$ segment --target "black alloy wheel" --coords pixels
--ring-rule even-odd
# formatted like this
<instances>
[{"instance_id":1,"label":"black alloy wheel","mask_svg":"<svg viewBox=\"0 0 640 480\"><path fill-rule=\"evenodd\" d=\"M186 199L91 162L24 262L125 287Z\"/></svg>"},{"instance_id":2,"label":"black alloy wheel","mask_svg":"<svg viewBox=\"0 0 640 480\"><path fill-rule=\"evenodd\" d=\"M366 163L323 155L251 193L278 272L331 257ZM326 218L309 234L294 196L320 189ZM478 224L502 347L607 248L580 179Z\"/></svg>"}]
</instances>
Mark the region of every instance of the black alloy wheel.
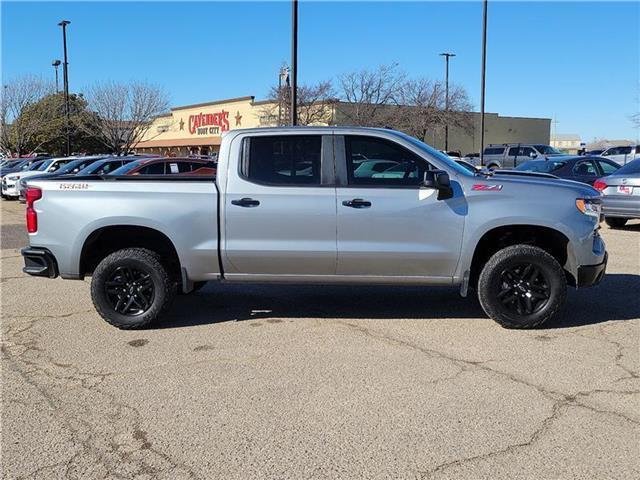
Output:
<instances>
[{"instance_id":1,"label":"black alloy wheel","mask_svg":"<svg viewBox=\"0 0 640 480\"><path fill-rule=\"evenodd\" d=\"M549 301L551 294L551 290L549 282L542 271L535 265L531 263L524 263L505 269L501 274L501 289L497 296L500 301L505 308L519 315L531 315L543 309Z\"/></svg>"},{"instance_id":2,"label":"black alloy wheel","mask_svg":"<svg viewBox=\"0 0 640 480\"><path fill-rule=\"evenodd\" d=\"M105 291L106 297L114 311L122 315L131 316L141 315L149 309L153 303L155 295L155 291L153 282L151 278L151 274L140 269L126 266L122 266L116 268L105 283Z\"/></svg>"}]
</instances>

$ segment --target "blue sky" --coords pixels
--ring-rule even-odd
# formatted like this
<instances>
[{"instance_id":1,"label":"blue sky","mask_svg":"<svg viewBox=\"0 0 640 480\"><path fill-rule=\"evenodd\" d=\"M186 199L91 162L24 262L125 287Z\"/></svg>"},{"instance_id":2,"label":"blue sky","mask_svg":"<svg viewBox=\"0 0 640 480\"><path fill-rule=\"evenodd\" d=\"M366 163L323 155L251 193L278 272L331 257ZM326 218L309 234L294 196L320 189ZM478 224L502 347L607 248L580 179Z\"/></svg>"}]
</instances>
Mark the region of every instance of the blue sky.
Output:
<instances>
[{"instance_id":1,"label":"blue sky","mask_svg":"<svg viewBox=\"0 0 640 480\"><path fill-rule=\"evenodd\" d=\"M263 98L277 78L278 67L290 56L290 2L93 2L2 2L2 82L29 72L53 78L52 59L62 57L61 34L57 22L63 18L73 21L68 30L70 87L73 92L105 79L121 80L140 79L160 84L170 95L172 106L247 95ZM490 1L486 109L507 116L556 117L558 133L579 133L585 141L597 137L637 139L638 133L628 118L637 110L640 93L640 2L516 2ZM440 51L456 52L450 71L451 80L466 87L477 109L480 103L481 2L300 2L299 81L304 84L330 78L344 72L396 61L409 75L442 78L444 69Z\"/></svg>"}]
</instances>

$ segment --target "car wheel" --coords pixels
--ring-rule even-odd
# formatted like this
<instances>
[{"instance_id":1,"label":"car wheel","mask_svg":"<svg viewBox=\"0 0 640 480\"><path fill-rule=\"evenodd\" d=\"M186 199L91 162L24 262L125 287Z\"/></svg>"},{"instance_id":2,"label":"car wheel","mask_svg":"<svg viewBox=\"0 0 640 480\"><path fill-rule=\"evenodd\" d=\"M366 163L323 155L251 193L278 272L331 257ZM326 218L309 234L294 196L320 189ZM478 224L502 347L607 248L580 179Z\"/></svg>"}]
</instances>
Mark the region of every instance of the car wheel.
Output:
<instances>
[{"instance_id":1,"label":"car wheel","mask_svg":"<svg viewBox=\"0 0 640 480\"><path fill-rule=\"evenodd\" d=\"M629 220L625 218L613 217L605 217L605 223L611 228L620 228L624 226L627 222Z\"/></svg>"},{"instance_id":2,"label":"car wheel","mask_svg":"<svg viewBox=\"0 0 640 480\"><path fill-rule=\"evenodd\" d=\"M129 248L114 252L103 259L96 268L92 276L91 289L92 300L97 311L108 323L122 329L131 329L144 327L160 316L170 304L175 295L176 285L171 279L158 254L148 249L136 248Z\"/></svg>"},{"instance_id":3,"label":"car wheel","mask_svg":"<svg viewBox=\"0 0 640 480\"><path fill-rule=\"evenodd\" d=\"M563 269L554 257L539 247L527 245L514 245L503 249L494 254L484 266L478 280L478 295L480 303L487 315L505 328L534 328L556 317L564 305L566 298L566 277Z\"/></svg>"}]
</instances>

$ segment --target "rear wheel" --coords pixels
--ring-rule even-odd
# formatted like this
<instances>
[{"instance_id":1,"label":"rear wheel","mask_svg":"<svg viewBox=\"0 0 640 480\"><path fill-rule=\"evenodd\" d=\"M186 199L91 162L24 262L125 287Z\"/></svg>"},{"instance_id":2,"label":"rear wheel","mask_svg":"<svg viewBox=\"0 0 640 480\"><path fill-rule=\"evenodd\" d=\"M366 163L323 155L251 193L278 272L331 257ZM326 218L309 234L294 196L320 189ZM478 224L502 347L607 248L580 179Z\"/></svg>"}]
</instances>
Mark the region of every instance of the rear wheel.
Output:
<instances>
[{"instance_id":1,"label":"rear wheel","mask_svg":"<svg viewBox=\"0 0 640 480\"><path fill-rule=\"evenodd\" d=\"M624 227L628 220L627 218L611 217L605 217L605 223L611 228L619 228Z\"/></svg>"},{"instance_id":2,"label":"rear wheel","mask_svg":"<svg viewBox=\"0 0 640 480\"><path fill-rule=\"evenodd\" d=\"M175 295L176 287L162 263L159 255L151 250L139 248L130 248L117 251L104 258L96 268L92 276L91 293L94 305L99 314L109 323L121 329L141 328L158 318L169 305Z\"/></svg>"},{"instance_id":3,"label":"rear wheel","mask_svg":"<svg viewBox=\"0 0 640 480\"><path fill-rule=\"evenodd\" d=\"M478 286L478 294L481 305L487 315L506 328L533 328L557 317L566 300L566 278L563 269L553 256L538 247L527 245L515 245L503 249L494 254L485 265L480 275Z\"/></svg>"}]
</instances>

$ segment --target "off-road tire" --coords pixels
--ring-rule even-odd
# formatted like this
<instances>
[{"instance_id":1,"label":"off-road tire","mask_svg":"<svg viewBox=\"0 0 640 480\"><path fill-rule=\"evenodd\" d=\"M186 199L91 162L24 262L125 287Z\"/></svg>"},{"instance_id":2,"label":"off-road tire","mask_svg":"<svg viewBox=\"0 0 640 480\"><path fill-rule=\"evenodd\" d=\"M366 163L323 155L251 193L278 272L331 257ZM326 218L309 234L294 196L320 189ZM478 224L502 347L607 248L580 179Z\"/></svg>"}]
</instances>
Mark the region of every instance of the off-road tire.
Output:
<instances>
[{"instance_id":1,"label":"off-road tire","mask_svg":"<svg viewBox=\"0 0 640 480\"><path fill-rule=\"evenodd\" d=\"M605 223L611 228L620 228L624 227L628 220L627 218L613 217L605 217Z\"/></svg>"},{"instance_id":2,"label":"off-road tire","mask_svg":"<svg viewBox=\"0 0 640 480\"><path fill-rule=\"evenodd\" d=\"M137 329L146 326L158 318L170 305L176 293L176 282L172 280L167 271L166 267L162 264L160 255L150 250L142 248L128 248L114 252L103 259L98 265L92 275L91 288L91 294L94 306L103 319L115 327L122 329ZM134 315L124 315L116 311L106 295L106 283L119 267L127 267L148 273L153 286L153 297L148 308L142 313Z\"/></svg>"},{"instance_id":3,"label":"off-road tire","mask_svg":"<svg viewBox=\"0 0 640 480\"><path fill-rule=\"evenodd\" d=\"M507 247L494 254L483 267L478 282L478 295L481 306L488 316L505 328L520 329L535 328L557 317L564 306L566 299L567 282L564 270L555 258L539 247L521 244ZM538 269L541 277L546 282L542 284L547 288L548 300L540 305L540 309L530 314L519 314L513 311L499 299L498 295L504 290L504 274L512 268L529 264Z\"/></svg>"}]
</instances>

